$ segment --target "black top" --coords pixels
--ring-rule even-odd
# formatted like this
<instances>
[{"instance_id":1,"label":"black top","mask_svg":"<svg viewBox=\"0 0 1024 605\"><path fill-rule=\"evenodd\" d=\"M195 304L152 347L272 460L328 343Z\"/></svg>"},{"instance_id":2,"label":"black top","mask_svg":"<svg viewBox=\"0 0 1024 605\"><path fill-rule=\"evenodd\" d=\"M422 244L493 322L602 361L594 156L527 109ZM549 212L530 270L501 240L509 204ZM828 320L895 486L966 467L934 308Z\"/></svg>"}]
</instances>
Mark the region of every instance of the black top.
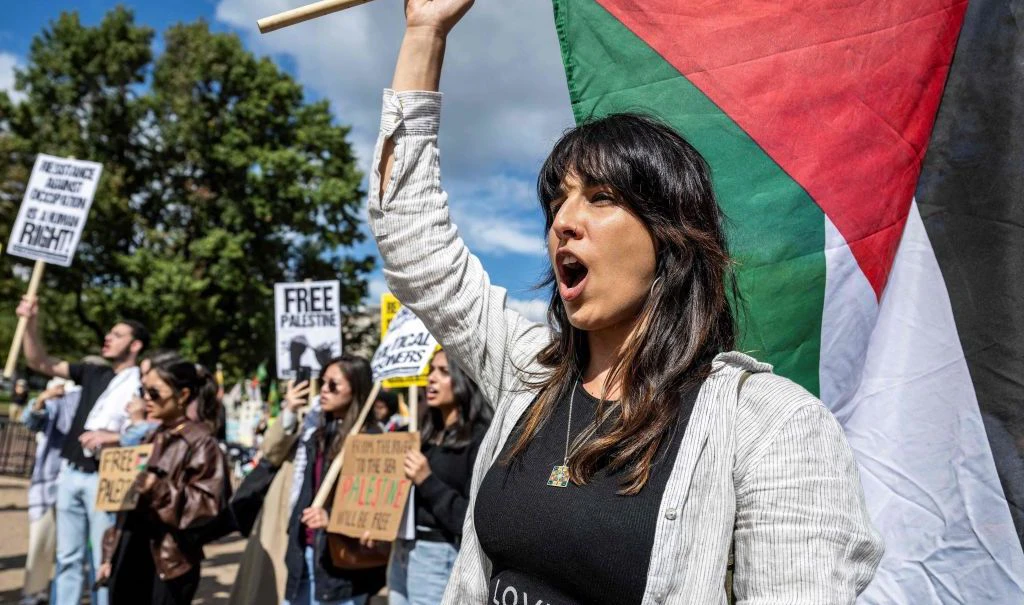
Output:
<instances>
[{"instance_id":1,"label":"black top","mask_svg":"<svg viewBox=\"0 0 1024 605\"><path fill-rule=\"evenodd\" d=\"M600 468L586 485L560 488L547 485L553 468L564 463L570 397L560 400L546 423L542 426L526 450L510 466L503 463L510 448L521 433L526 413L510 436L500 457L487 473L479 489L475 509L475 527L483 551L493 563L488 602L513 602L513 592L518 601L553 605L638 604L642 602L662 497L699 389L693 388L683 396L676 430L662 443L646 486L635 496L619 496L624 472ZM572 439L593 424L598 401L577 384L572 417Z\"/></svg>"},{"instance_id":2,"label":"black top","mask_svg":"<svg viewBox=\"0 0 1024 605\"><path fill-rule=\"evenodd\" d=\"M460 540L467 509L474 461L486 431L486 426L478 425L474 427L471 443L463 447L456 448L426 443L421 448L431 468L431 475L419 486L415 487L416 527L439 531L450 543L455 544Z\"/></svg>"},{"instance_id":3,"label":"black top","mask_svg":"<svg viewBox=\"0 0 1024 605\"><path fill-rule=\"evenodd\" d=\"M77 409L70 428L65 438L61 452L61 456L85 472L96 472L98 468L98 460L93 457L85 457L78 437L83 433L86 421L97 400L107 387L115 375L114 369L106 366L80 363L69 364L69 377L82 388Z\"/></svg>"}]
</instances>

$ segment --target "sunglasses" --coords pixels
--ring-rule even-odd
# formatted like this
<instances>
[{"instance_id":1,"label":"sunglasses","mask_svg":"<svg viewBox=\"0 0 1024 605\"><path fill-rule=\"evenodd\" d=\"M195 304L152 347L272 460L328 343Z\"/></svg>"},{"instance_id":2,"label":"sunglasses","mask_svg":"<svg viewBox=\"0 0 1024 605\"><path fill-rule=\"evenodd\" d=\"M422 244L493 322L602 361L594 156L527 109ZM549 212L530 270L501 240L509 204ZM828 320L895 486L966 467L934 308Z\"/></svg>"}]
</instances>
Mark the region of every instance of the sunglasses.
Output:
<instances>
[{"instance_id":1,"label":"sunglasses","mask_svg":"<svg viewBox=\"0 0 1024 605\"><path fill-rule=\"evenodd\" d=\"M340 384L332 379L328 379L325 383L325 385L329 393L333 394L337 394L339 391Z\"/></svg>"},{"instance_id":2,"label":"sunglasses","mask_svg":"<svg viewBox=\"0 0 1024 605\"><path fill-rule=\"evenodd\" d=\"M140 391L142 391L141 396L145 399L158 403L166 399L157 389L153 388L140 388Z\"/></svg>"}]
</instances>

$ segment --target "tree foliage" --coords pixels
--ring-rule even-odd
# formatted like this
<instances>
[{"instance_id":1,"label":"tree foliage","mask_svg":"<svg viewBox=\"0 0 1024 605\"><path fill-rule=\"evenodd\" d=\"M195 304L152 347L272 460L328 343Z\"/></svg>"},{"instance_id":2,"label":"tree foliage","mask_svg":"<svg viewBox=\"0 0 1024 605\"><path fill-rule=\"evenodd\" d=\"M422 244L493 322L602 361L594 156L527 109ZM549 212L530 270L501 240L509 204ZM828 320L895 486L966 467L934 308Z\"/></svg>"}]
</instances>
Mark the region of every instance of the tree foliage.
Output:
<instances>
[{"instance_id":1,"label":"tree foliage","mask_svg":"<svg viewBox=\"0 0 1024 605\"><path fill-rule=\"evenodd\" d=\"M273 356L273 283L305 279L340 279L344 307L355 311L366 291L365 275L374 267L372 257L353 258L344 251L362 239L359 214L363 193L346 127L335 125L327 101L307 102L300 86L269 59L252 56L235 35L211 32L206 22L176 25L164 32L162 53L154 55L154 30L135 23L132 12L121 7L111 10L97 27L83 26L76 13L64 13L33 40L26 67L16 73L16 86L26 97L17 105L0 92L0 216L0 241L6 241L37 152L99 161L105 168L72 268L49 268L41 295L46 340L54 353L73 358L95 350L107 327L119 317L139 318L152 329L155 346L177 349L206 363L220 361L239 372ZM31 265L6 255L14 270L0 275L0 298L11 310L26 286L21 277ZM13 334L14 314L0 313L0 335ZM346 342L358 341L364 334L346 334Z\"/></svg>"}]
</instances>

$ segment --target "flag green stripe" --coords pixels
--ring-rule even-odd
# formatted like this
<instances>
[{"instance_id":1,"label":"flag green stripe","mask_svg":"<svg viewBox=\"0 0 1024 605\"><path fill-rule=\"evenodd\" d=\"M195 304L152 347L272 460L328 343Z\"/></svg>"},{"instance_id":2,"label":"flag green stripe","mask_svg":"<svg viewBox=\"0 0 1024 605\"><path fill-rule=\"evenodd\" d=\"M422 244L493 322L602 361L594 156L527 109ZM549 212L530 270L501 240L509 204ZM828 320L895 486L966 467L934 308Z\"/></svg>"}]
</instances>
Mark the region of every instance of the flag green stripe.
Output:
<instances>
[{"instance_id":1,"label":"flag green stripe","mask_svg":"<svg viewBox=\"0 0 1024 605\"><path fill-rule=\"evenodd\" d=\"M616 112L631 111L653 113L679 130L704 156L712 167L716 192L727 217L731 251L738 264L738 281L744 301L740 314L742 349L775 366L777 372L796 381L813 393L819 394L819 361L826 275L824 217L820 207L733 121L673 67L595 1L554 0L555 18L576 121Z\"/></svg>"}]
</instances>

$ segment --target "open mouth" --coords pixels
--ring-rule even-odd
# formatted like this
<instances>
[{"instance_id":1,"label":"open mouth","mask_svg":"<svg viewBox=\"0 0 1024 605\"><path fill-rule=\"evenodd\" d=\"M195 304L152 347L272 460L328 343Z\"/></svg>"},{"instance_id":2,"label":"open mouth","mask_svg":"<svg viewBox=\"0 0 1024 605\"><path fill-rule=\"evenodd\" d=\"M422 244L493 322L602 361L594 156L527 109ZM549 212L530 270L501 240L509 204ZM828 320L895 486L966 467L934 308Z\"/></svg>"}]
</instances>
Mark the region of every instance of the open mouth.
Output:
<instances>
[{"instance_id":1,"label":"open mouth","mask_svg":"<svg viewBox=\"0 0 1024 605\"><path fill-rule=\"evenodd\" d=\"M581 294L589 272L587 266L575 255L567 251L560 251L556 256L556 265L559 282L560 295L564 301L570 301L576 298Z\"/></svg>"}]
</instances>

